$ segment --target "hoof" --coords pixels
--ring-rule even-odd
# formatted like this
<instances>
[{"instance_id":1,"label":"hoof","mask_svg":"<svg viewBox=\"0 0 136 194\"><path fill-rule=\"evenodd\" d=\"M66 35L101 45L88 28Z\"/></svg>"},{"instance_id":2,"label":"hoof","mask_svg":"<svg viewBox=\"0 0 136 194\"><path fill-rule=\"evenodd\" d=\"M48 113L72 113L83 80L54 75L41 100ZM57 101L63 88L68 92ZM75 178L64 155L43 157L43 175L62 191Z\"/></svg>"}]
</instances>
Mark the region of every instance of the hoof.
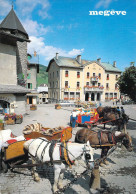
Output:
<instances>
[{"instance_id":1,"label":"hoof","mask_svg":"<svg viewBox=\"0 0 136 194\"><path fill-rule=\"evenodd\" d=\"M105 166L103 162L101 162L100 165L100 167L104 167Z\"/></svg>"},{"instance_id":2,"label":"hoof","mask_svg":"<svg viewBox=\"0 0 136 194\"><path fill-rule=\"evenodd\" d=\"M39 182L40 180L40 178L38 177L34 177L34 181Z\"/></svg>"},{"instance_id":3,"label":"hoof","mask_svg":"<svg viewBox=\"0 0 136 194\"><path fill-rule=\"evenodd\" d=\"M104 162L105 165L109 165L109 163L106 159Z\"/></svg>"}]
</instances>

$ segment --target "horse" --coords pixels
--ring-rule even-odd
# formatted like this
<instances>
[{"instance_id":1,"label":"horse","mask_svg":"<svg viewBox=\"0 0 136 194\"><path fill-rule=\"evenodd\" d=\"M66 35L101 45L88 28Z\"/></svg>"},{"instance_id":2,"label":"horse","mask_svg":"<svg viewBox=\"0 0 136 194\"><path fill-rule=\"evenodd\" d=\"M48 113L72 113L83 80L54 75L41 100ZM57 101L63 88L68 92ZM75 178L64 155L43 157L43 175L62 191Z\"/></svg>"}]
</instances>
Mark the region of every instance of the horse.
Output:
<instances>
[{"instance_id":1,"label":"horse","mask_svg":"<svg viewBox=\"0 0 136 194\"><path fill-rule=\"evenodd\" d=\"M24 148L27 150L31 157L33 165L36 161L44 163L49 163L53 164L54 170L54 177L53 192L55 192L64 187L62 183L64 174L63 170L64 171L67 165L66 165L62 159L60 152L60 149L62 145L62 143L56 143L54 147L54 150L52 150L52 155L50 152L50 147L52 143L47 141L45 138L39 138L35 139L31 139L24 143ZM73 161L82 158L85 162L88 168L93 169L94 165L93 158L93 148L90 146L89 141L87 143L83 144L68 142L66 144L66 148L69 161ZM32 174L35 181L39 181L40 180L38 175L35 171L34 166L32 169Z\"/></svg>"},{"instance_id":2,"label":"horse","mask_svg":"<svg viewBox=\"0 0 136 194\"><path fill-rule=\"evenodd\" d=\"M112 125L117 125L118 127L118 131L120 131L122 127L123 128L124 128L125 131L126 125L128 123L129 117L124 113L122 113L115 108L110 107L106 106L107 107L99 107L96 109L98 113L100 118L101 118L100 121L104 122L104 130L105 128L106 122L108 122L108 121L112 123Z\"/></svg>"},{"instance_id":3,"label":"horse","mask_svg":"<svg viewBox=\"0 0 136 194\"><path fill-rule=\"evenodd\" d=\"M109 150L109 149L115 145L119 142L120 142L125 146L128 151L132 151L133 150L132 143L132 139L129 135L129 134L124 133L116 131L110 132L112 131L101 130L103 131L98 131L90 130L85 128L80 130L76 133L75 140L75 142L80 143L84 143L88 141L89 141L91 146L97 148L101 148L102 150L101 154L101 158L105 158L106 157ZM105 159L104 162L105 164L109 164L108 163Z\"/></svg>"}]
</instances>

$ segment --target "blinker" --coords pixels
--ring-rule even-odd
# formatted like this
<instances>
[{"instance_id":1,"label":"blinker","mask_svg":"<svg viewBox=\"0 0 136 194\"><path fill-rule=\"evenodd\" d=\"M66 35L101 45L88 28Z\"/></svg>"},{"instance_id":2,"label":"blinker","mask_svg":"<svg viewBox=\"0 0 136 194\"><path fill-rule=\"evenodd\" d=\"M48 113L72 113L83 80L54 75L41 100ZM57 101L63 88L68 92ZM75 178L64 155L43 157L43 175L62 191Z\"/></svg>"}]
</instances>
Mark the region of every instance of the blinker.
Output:
<instances>
[{"instance_id":1,"label":"blinker","mask_svg":"<svg viewBox=\"0 0 136 194\"><path fill-rule=\"evenodd\" d=\"M87 153L85 155L85 159L88 160L92 159L91 158L91 155Z\"/></svg>"}]
</instances>

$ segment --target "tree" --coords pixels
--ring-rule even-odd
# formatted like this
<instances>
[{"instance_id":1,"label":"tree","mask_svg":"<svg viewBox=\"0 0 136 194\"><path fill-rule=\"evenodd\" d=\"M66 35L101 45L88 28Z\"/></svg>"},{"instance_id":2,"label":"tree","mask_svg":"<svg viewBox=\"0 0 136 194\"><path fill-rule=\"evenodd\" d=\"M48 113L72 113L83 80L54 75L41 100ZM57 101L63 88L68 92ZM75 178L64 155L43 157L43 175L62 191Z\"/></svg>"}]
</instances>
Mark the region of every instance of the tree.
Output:
<instances>
[{"instance_id":1,"label":"tree","mask_svg":"<svg viewBox=\"0 0 136 194\"><path fill-rule=\"evenodd\" d=\"M127 94L135 103L136 101L136 68L133 63L129 68L126 68L126 69L120 77L118 81L119 88L121 93Z\"/></svg>"}]
</instances>

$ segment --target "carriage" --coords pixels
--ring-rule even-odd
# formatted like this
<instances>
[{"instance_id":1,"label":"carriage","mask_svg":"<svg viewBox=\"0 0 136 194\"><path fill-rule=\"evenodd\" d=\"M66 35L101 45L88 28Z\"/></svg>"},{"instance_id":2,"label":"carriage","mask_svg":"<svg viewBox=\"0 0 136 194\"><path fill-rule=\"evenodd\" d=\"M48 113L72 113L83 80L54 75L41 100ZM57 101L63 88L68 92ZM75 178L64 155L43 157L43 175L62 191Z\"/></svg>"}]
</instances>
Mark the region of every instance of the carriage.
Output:
<instances>
[{"instance_id":1,"label":"carriage","mask_svg":"<svg viewBox=\"0 0 136 194\"><path fill-rule=\"evenodd\" d=\"M72 128L70 127L66 127L61 130L58 131L54 131L53 133L46 133L45 135L39 132L33 131L32 132L28 134L24 134L24 140L18 141L15 140L14 137L17 137L12 134L13 139L9 139L11 140L7 141L8 145L4 147L2 147L0 155L0 160L1 165L0 166L2 171L6 173L7 172L9 168L14 168L21 167L22 169L23 165L22 164L28 161L28 153L24 150L23 146L26 141L30 139L35 139L39 137L43 137L47 139L49 141L56 140L59 142L68 141L72 136ZM50 128L43 128L44 131L51 130ZM26 166L27 168L27 165Z\"/></svg>"}]
</instances>

